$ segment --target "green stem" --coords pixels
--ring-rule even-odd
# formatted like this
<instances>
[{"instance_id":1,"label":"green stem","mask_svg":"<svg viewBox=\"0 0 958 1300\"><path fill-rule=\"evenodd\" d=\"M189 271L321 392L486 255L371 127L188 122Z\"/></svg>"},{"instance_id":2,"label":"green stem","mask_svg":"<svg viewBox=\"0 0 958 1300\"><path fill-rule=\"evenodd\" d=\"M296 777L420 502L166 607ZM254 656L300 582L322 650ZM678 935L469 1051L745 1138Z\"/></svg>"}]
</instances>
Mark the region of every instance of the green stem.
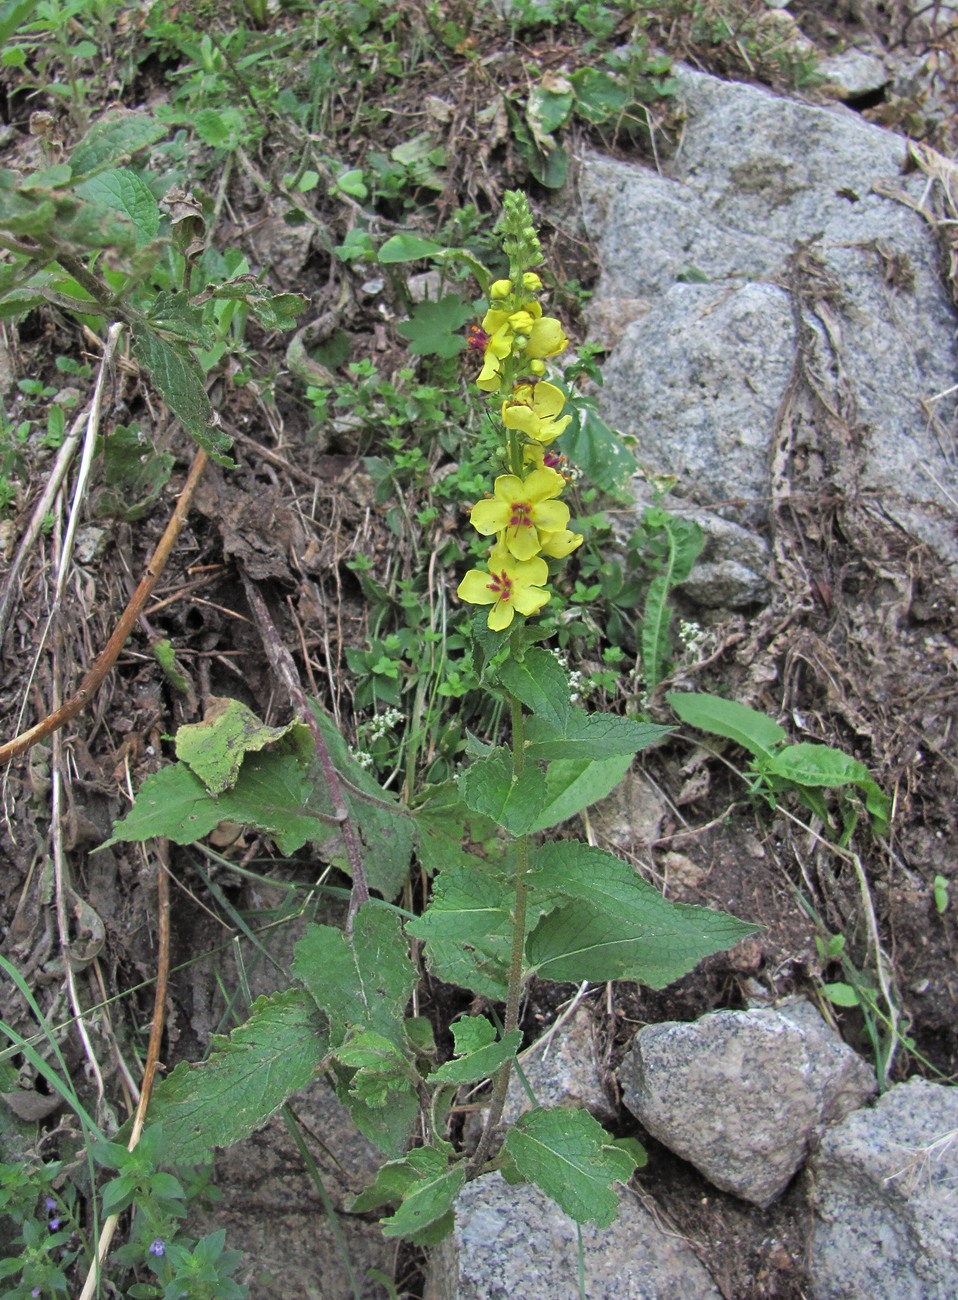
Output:
<instances>
[{"instance_id":1,"label":"green stem","mask_svg":"<svg viewBox=\"0 0 958 1300\"><path fill-rule=\"evenodd\" d=\"M503 1034L508 1034L518 1027L520 1001L523 984L525 935L528 900L528 877L531 839L527 834L517 838L514 880L515 888L512 946ZM499 1069L494 1078L492 1099L480 1140L468 1167L469 1178L474 1178L481 1172L504 1109L513 1061L507 1060ZM521 702L509 694L513 756L513 778L518 781L524 767L524 718Z\"/></svg>"}]
</instances>

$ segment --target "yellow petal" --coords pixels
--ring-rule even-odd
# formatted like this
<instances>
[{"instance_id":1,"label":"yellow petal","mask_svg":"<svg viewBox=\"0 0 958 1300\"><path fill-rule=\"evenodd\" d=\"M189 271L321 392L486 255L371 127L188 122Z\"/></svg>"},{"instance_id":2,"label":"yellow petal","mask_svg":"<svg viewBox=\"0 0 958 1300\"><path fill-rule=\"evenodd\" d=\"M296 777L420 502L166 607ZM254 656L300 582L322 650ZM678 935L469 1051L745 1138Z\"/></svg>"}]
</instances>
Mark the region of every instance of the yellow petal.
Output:
<instances>
[{"instance_id":1,"label":"yellow petal","mask_svg":"<svg viewBox=\"0 0 958 1300\"><path fill-rule=\"evenodd\" d=\"M461 581L457 589L457 595L464 601L481 605L494 603L497 599L497 594L490 588L490 573L474 569L467 572Z\"/></svg>"},{"instance_id":2,"label":"yellow petal","mask_svg":"<svg viewBox=\"0 0 958 1300\"><path fill-rule=\"evenodd\" d=\"M488 536L498 532L507 526L510 515L510 509L508 504L500 500L483 500L475 504L470 513L470 521L480 534Z\"/></svg>"},{"instance_id":3,"label":"yellow petal","mask_svg":"<svg viewBox=\"0 0 958 1300\"><path fill-rule=\"evenodd\" d=\"M525 354L528 358L548 358L558 355L568 347L568 340L559 321L550 317L542 317L533 324Z\"/></svg>"},{"instance_id":4,"label":"yellow petal","mask_svg":"<svg viewBox=\"0 0 958 1300\"><path fill-rule=\"evenodd\" d=\"M577 548L583 541L583 535L574 533L566 529L554 532L539 532L541 553L552 558L564 558Z\"/></svg>"}]
</instances>

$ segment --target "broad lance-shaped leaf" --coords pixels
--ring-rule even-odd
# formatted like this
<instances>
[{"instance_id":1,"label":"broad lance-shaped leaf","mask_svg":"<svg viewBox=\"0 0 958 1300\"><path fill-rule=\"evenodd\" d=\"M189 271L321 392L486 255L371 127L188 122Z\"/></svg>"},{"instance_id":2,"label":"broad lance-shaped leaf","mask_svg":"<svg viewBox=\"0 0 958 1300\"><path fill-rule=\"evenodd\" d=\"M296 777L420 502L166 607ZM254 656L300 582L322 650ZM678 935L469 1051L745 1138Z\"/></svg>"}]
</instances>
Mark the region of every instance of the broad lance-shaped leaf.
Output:
<instances>
[{"instance_id":1,"label":"broad lance-shaped leaf","mask_svg":"<svg viewBox=\"0 0 958 1300\"><path fill-rule=\"evenodd\" d=\"M116 109L107 112L94 122L72 152L69 161L74 182L109 167L115 167L136 153L163 138L169 129L147 112Z\"/></svg>"},{"instance_id":2,"label":"broad lance-shaped leaf","mask_svg":"<svg viewBox=\"0 0 958 1300\"><path fill-rule=\"evenodd\" d=\"M757 768L764 776L807 787L839 788L851 784L860 789L865 797L866 807L876 821L876 830L881 834L887 831L891 803L873 779L864 764L833 747L808 742L800 742L783 748L768 759L758 760Z\"/></svg>"},{"instance_id":3,"label":"broad lance-shaped leaf","mask_svg":"<svg viewBox=\"0 0 958 1300\"><path fill-rule=\"evenodd\" d=\"M330 926L311 925L296 946L292 971L302 981L316 1002L329 1016L331 1041L338 1047L350 1026L373 1030L400 1046L403 1042L403 1021L406 1007L416 982L416 970L409 959L399 918L393 911L369 902L357 914L352 935Z\"/></svg>"},{"instance_id":4,"label":"broad lance-shaped leaf","mask_svg":"<svg viewBox=\"0 0 958 1300\"><path fill-rule=\"evenodd\" d=\"M612 1139L595 1119L584 1110L560 1107L552 1109L536 1109L522 1115L507 1135L503 1148L524 1178L536 1185L577 1223L593 1222L602 1227L610 1226L618 1214L618 1199L613 1183L629 1181L637 1163L628 1152L612 1144Z\"/></svg>"},{"instance_id":5,"label":"broad lance-shaped leaf","mask_svg":"<svg viewBox=\"0 0 958 1300\"><path fill-rule=\"evenodd\" d=\"M561 904L547 913L527 938L526 959L540 977L560 981L631 979L659 989L683 976L707 955L730 947L756 930L756 926L708 908L672 903L635 873L632 867L603 850L567 840L542 846L533 855L529 900L541 910Z\"/></svg>"},{"instance_id":6,"label":"broad lance-shaped leaf","mask_svg":"<svg viewBox=\"0 0 958 1300\"><path fill-rule=\"evenodd\" d=\"M203 837L225 820L253 827L270 835L284 854L290 855L310 839L322 837L329 829L315 817L303 812L313 788L296 756L269 753L249 754L233 787L216 796L210 793L202 781L183 763L175 763L149 776L144 782L128 815L117 823L105 847L118 841L141 841L156 837L166 837L179 844L189 844Z\"/></svg>"},{"instance_id":7,"label":"broad lance-shaped leaf","mask_svg":"<svg viewBox=\"0 0 958 1300\"><path fill-rule=\"evenodd\" d=\"M528 648L520 662L510 658L500 668L500 677L503 685L535 715L560 735L563 731L572 709L568 676L554 655L540 648Z\"/></svg>"},{"instance_id":8,"label":"broad lance-shaped leaf","mask_svg":"<svg viewBox=\"0 0 958 1300\"><path fill-rule=\"evenodd\" d=\"M169 1151L184 1165L205 1162L213 1146L228 1147L262 1127L292 1094L309 1083L323 1064L328 1048L323 1020L308 994L297 988L258 999L252 1006L249 1019L227 1038L214 1037L209 1058L200 1064L181 1063L153 1091L148 1120L163 1123Z\"/></svg>"},{"instance_id":9,"label":"broad lance-shaped leaf","mask_svg":"<svg viewBox=\"0 0 958 1300\"><path fill-rule=\"evenodd\" d=\"M518 777L514 777L512 756L505 747L499 747L490 755L474 763L459 777L458 788L462 800L472 811L487 816L515 836L525 834L535 827L547 802L546 777L538 767L532 764L527 765Z\"/></svg>"},{"instance_id":10,"label":"broad lance-shaped leaf","mask_svg":"<svg viewBox=\"0 0 958 1300\"><path fill-rule=\"evenodd\" d=\"M741 703L704 693L668 693L667 699L682 721L699 729L728 738L740 744L756 757L768 759L786 738L786 731L771 718Z\"/></svg>"},{"instance_id":11,"label":"broad lance-shaped leaf","mask_svg":"<svg viewBox=\"0 0 958 1300\"><path fill-rule=\"evenodd\" d=\"M460 1084L472 1082L491 1077L504 1062L513 1058L521 1045L522 1037L521 1031L515 1030L498 1040L494 1026L484 1017L465 1017L452 1025L456 1059L443 1064L429 1076L430 1082Z\"/></svg>"},{"instance_id":12,"label":"broad lance-shaped leaf","mask_svg":"<svg viewBox=\"0 0 958 1300\"><path fill-rule=\"evenodd\" d=\"M77 191L83 198L112 209L126 216L136 228L138 244L145 244L155 238L159 230L160 218L159 204L144 180L136 173L128 169L114 168L100 173L77 186Z\"/></svg>"},{"instance_id":13,"label":"broad lance-shaped leaf","mask_svg":"<svg viewBox=\"0 0 958 1300\"><path fill-rule=\"evenodd\" d=\"M625 755L631 756L666 737L674 728L620 717L606 713L590 713L576 707L571 709L559 730L533 715L526 726L527 758L537 760L593 760Z\"/></svg>"}]
</instances>

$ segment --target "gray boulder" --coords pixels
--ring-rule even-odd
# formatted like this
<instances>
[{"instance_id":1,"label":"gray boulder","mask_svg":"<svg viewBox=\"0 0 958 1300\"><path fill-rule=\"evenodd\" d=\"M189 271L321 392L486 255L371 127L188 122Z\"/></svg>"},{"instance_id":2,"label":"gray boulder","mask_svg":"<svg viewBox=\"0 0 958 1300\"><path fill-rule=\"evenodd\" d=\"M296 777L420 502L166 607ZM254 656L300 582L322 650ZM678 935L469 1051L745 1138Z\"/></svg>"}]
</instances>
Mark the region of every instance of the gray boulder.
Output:
<instances>
[{"instance_id":1,"label":"gray boulder","mask_svg":"<svg viewBox=\"0 0 958 1300\"><path fill-rule=\"evenodd\" d=\"M640 1030L619 1071L623 1102L653 1136L698 1168L715 1186L767 1208L783 1191L805 1159L813 1136L825 1125L837 1122L876 1093L875 1073L829 1027L810 1003L799 1000L781 1007L711 1013L694 1022L656 1024Z\"/></svg>"},{"instance_id":2,"label":"gray boulder","mask_svg":"<svg viewBox=\"0 0 958 1300\"><path fill-rule=\"evenodd\" d=\"M468 1184L457 1199L455 1232L432 1254L425 1300L574 1300L579 1295L577 1225L532 1185L510 1186L497 1173ZM585 1294L592 1300L709 1300L720 1295L705 1268L681 1238L664 1232L631 1192L620 1191L620 1215L608 1230L586 1225L582 1228L585 1271Z\"/></svg>"},{"instance_id":3,"label":"gray boulder","mask_svg":"<svg viewBox=\"0 0 958 1300\"><path fill-rule=\"evenodd\" d=\"M813 1175L816 1216L810 1263L814 1300L855 1300L862 1296L894 1296L896 1300L949 1300L958 1294L958 1090L917 1078L891 1088L872 1109L857 1111L827 1133L809 1165Z\"/></svg>"},{"instance_id":4,"label":"gray boulder","mask_svg":"<svg viewBox=\"0 0 958 1300\"><path fill-rule=\"evenodd\" d=\"M951 521L957 480L947 450L955 425L954 311L942 281L940 253L930 224L916 209L925 193L925 175L903 175L908 142L840 107L809 106L683 69L679 78L687 113L680 147L664 173L591 154L582 161L579 178L585 230L596 246L601 269L594 325L619 337L607 361L599 401L603 417L637 439L639 460L652 470L680 475L677 494L751 529L763 527L771 495L770 456L784 411L784 400L800 381L808 398L792 440L804 464L818 470L804 485L863 499L956 564L958 549Z\"/></svg>"}]
</instances>

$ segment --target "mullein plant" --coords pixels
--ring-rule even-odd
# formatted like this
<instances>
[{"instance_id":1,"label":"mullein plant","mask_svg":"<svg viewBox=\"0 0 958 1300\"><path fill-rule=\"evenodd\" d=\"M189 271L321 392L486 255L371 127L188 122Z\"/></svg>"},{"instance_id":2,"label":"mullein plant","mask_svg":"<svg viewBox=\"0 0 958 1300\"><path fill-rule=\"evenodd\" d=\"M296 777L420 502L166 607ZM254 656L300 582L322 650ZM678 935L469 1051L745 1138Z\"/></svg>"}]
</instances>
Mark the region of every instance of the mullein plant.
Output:
<instances>
[{"instance_id":1,"label":"mullein plant","mask_svg":"<svg viewBox=\"0 0 958 1300\"><path fill-rule=\"evenodd\" d=\"M500 1149L493 1149L522 1035L519 1025L521 995L528 979L575 983L629 980L660 988L686 974L700 959L751 934L753 926L703 908L674 905L615 855L570 837L542 838L615 788L638 752L664 738L670 727L588 711L574 702L567 672L541 641L545 630L534 619L550 600L549 567L580 545L563 498L570 476L554 445L571 422L562 391L546 378L546 365L568 346L562 324L543 312L537 267L543 258L524 195L510 193L499 225L510 269L489 287L489 307L471 339L481 358L477 381L502 425L501 470L488 497L472 506L471 524L490 546L485 565L470 570L458 585L461 599L478 607L473 620L474 648L484 687L509 709L509 742L482 747L450 783L426 787L405 804L377 785L348 755L332 723L316 709L314 731L297 719L245 759L229 793L237 821L265 829L290 854L309 840L329 842L341 823L329 816L329 770L343 777L341 824L352 826L364 882L375 892L351 910L346 928L312 922L297 944L291 972L298 986L259 1000L225 1049L200 1066L179 1065L154 1093L150 1114L184 1162L203 1155L205 1137L224 1146L249 1134L319 1071L327 1071L361 1132L388 1157L375 1180L350 1206L357 1213L387 1208L383 1232L428 1246L451 1231L455 1199L466 1181L497 1169L508 1182L531 1181L579 1223L611 1224L618 1210L615 1183L628 1181L642 1153L613 1139L586 1111L536 1105L510 1126ZM185 729L183 758L150 778L114 838L135 841L161 833L182 843L195 837L200 808L210 828L223 818L222 786L204 793L207 752L235 751L235 729L221 733L222 713ZM428 1021L409 1013L420 971L408 953L413 938L434 978L464 988L485 1005L505 1004L501 1019L476 1011L453 1023L453 1058L436 1065L437 1047ZM448 1137L448 1118L457 1094L491 1081L486 1121L474 1151L458 1152ZM393 907L414 853L431 880L430 901L416 917ZM314 758L316 730L324 739L328 764ZM288 822L281 815L292 788L296 791ZM251 716L244 723L252 736L263 726ZM186 790L189 828L178 810ZM489 274L470 261L485 288Z\"/></svg>"}]
</instances>

